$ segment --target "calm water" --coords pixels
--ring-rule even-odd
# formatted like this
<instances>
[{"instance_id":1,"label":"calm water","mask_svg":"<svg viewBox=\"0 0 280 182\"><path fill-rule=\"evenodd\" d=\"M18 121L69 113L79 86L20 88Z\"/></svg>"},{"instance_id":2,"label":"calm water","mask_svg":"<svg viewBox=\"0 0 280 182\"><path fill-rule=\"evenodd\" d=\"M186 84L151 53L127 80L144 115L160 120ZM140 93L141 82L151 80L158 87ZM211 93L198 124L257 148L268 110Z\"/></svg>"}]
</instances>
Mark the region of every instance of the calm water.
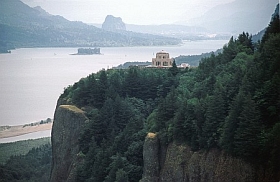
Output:
<instances>
[{"instance_id":1,"label":"calm water","mask_svg":"<svg viewBox=\"0 0 280 182\"><path fill-rule=\"evenodd\" d=\"M222 47L228 40L212 40L210 41L203 41L187 42L181 46L163 47L127 47L101 48L102 55L69 55L77 52L77 48L28 48L13 50L11 54L0 54L0 125L19 125L42 120L48 118L53 118L56 102L59 96L68 85L71 85L82 77L84 77L103 68L107 69L129 61L151 61L154 53L163 50L169 52L171 57L176 57L180 55L190 55L213 51Z\"/></svg>"},{"instance_id":2,"label":"calm water","mask_svg":"<svg viewBox=\"0 0 280 182\"><path fill-rule=\"evenodd\" d=\"M40 131L27 134L13 137L5 138L0 139L0 143L8 143L22 140L35 139L35 138L50 137L51 135L51 130L48 130L44 131Z\"/></svg>"}]
</instances>

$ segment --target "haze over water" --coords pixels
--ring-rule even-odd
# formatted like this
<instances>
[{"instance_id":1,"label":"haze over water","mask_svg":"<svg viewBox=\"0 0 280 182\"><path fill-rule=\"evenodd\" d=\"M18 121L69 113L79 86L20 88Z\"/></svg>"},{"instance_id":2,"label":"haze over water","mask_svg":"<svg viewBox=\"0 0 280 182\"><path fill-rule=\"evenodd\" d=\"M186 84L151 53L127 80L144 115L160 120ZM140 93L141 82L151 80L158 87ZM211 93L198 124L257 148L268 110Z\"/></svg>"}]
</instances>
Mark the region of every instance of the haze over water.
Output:
<instances>
[{"instance_id":1,"label":"haze over water","mask_svg":"<svg viewBox=\"0 0 280 182\"><path fill-rule=\"evenodd\" d=\"M181 46L153 47L123 47L101 48L102 55L69 55L77 52L77 48L28 48L13 50L11 54L0 54L0 125L19 125L38 121L53 117L54 112L57 100L61 93L63 93L64 88L77 82L80 78L85 77L104 68L106 69L130 61L150 61L156 52L163 50L169 52L171 57L176 57L180 55L191 55L214 51L222 47L229 40L209 40L207 41L202 41L186 42Z\"/></svg>"}]
</instances>

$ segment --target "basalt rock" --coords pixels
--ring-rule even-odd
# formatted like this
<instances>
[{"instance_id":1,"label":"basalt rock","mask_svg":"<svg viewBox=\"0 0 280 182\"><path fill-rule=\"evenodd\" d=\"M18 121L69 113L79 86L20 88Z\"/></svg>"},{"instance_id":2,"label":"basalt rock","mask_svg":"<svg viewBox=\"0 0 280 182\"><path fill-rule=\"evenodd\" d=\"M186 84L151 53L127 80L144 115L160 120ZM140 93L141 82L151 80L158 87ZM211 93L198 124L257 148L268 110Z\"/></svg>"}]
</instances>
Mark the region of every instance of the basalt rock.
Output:
<instances>
[{"instance_id":1,"label":"basalt rock","mask_svg":"<svg viewBox=\"0 0 280 182\"><path fill-rule=\"evenodd\" d=\"M71 105L58 105L55 112L51 138L52 144L52 158L51 177L50 182L60 182L64 181L71 182L76 180L76 169L77 165L80 161L78 156L79 149L78 138L83 126L88 120L83 111L75 106Z\"/></svg>"},{"instance_id":2,"label":"basalt rock","mask_svg":"<svg viewBox=\"0 0 280 182\"><path fill-rule=\"evenodd\" d=\"M104 23L102 25L102 29L109 31L116 32L122 31L126 31L126 26L125 24L120 17L115 17L111 15L108 15L105 19Z\"/></svg>"},{"instance_id":3,"label":"basalt rock","mask_svg":"<svg viewBox=\"0 0 280 182\"><path fill-rule=\"evenodd\" d=\"M232 157L217 149L213 149L208 151L203 151L193 152L189 146L180 144L180 145L173 142L168 145L165 152L159 150L163 150L156 134L151 133L150 132L146 138L143 150L144 166L143 174L141 182L189 182L203 182L205 181L210 182L239 181L254 181L255 177L255 173L254 168L243 160Z\"/></svg>"}]
</instances>

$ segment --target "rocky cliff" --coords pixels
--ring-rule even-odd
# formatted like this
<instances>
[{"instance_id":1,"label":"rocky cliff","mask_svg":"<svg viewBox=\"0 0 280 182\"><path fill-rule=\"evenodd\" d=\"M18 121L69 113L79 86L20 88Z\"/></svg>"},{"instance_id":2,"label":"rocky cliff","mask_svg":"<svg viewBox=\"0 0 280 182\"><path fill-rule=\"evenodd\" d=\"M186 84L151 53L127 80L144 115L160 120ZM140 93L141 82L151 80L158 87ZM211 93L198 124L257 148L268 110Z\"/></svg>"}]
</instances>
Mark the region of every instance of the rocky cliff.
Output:
<instances>
[{"instance_id":1,"label":"rocky cliff","mask_svg":"<svg viewBox=\"0 0 280 182\"><path fill-rule=\"evenodd\" d=\"M162 149L157 135L150 132L146 137L143 151L144 163L144 170L141 182L169 182L173 181L180 182L192 182L207 181L211 182L238 181L254 181L254 177L255 175L253 167L249 164L239 159L230 156L216 149L214 149L207 151L192 152L190 148L186 145L180 145L173 143L169 144L166 149Z\"/></svg>"},{"instance_id":2,"label":"rocky cliff","mask_svg":"<svg viewBox=\"0 0 280 182\"><path fill-rule=\"evenodd\" d=\"M88 120L83 111L75 106L71 105L60 105L59 103L64 103L58 100L58 106L57 107L54 116L54 120L53 124L51 137L52 145L52 159L51 178L50 182L66 181L68 182L75 181L76 174L76 170L77 162L79 162L78 154L79 150L78 140L82 127Z\"/></svg>"},{"instance_id":3,"label":"rocky cliff","mask_svg":"<svg viewBox=\"0 0 280 182\"><path fill-rule=\"evenodd\" d=\"M102 25L102 29L109 31L116 32L120 31L124 31L126 30L126 26L125 24L120 17L115 17L111 15L108 15L105 19L104 23Z\"/></svg>"}]
</instances>

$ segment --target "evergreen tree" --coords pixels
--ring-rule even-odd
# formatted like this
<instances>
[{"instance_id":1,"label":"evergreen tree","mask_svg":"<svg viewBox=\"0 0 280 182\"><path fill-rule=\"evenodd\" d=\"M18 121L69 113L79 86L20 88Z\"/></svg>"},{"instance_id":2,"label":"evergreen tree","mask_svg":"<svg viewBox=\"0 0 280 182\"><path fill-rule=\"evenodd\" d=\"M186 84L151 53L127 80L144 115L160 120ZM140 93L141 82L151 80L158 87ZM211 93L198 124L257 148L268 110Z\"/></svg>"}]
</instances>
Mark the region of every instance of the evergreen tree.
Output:
<instances>
[{"instance_id":1,"label":"evergreen tree","mask_svg":"<svg viewBox=\"0 0 280 182\"><path fill-rule=\"evenodd\" d=\"M175 60L173 60L172 65L171 69L170 67L169 70L173 76L176 76L179 72L179 70L176 64Z\"/></svg>"},{"instance_id":2,"label":"evergreen tree","mask_svg":"<svg viewBox=\"0 0 280 182\"><path fill-rule=\"evenodd\" d=\"M141 91L140 86L140 77L138 72L139 72L138 68L134 68L134 67L129 69L124 81L125 92L127 96L132 97L138 97L139 99L139 92Z\"/></svg>"},{"instance_id":3,"label":"evergreen tree","mask_svg":"<svg viewBox=\"0 0 280 182\"><path fill-rule=\"evenodd\" d=\"M271 37L267 40L263 46L262 51L258 59L261 63L259 68L260 74L258 87L259 87L257 94L258 104L261 109L262 117L268 127L272 126L276 123L280 121L280 117L279 113L280 107L280 90L279 86L280 82L280 43L280 34Z\"/></svg>"},{"instance_id":4,"label":"evergreen tree","mask_svg":"<svg viewBox=\"0 0 280 182\"><path fill-rule=\"evenodd\" d=\"M225 103L223 95L223 90L222 86L218 83L216 83L216 88L213 96L209 96L209 98L207 108L205 115L205 121L203 129L204 135L207 142L206 146L209 148L216 146L218 142L220 135L220 128L224 122L225 120L226 115Z\"/></svg>"},{"instance_id":5,"label":"evergreen tree","mask_svg":"<svg viewBox=\"0 0 280 182\"><path fill-rule=\"evenodd\" d=\"M116 180L114 181L119 182L128 182L129 180L128 181L128 176L126 172L122 169L118 169L116 173Z\"/></svg>"},{"instance_id":6,"label":"evergreen tree","mask_svg":"<svg viewBox=\"0 0 280 182\"><path fill-rule=\"evenodd\" d=\"M98 97L96 99L96 106L99 108L101 108L106 99L107 95L108 82L107 78L107 74L105 70L102 70L100 73L100 74L98 82Z\"/></svg>"},{"instance_id":7,"label":"evergreen tree","mask_svg":"<svg viewBox=\"0 0 280 182\"><path fill-rule=\"evenodd\" d=\"M280 23L279 14L275 16L272 19L272 20L269 25L266 29L265 33L262 38L260 48L261 51L265 43L269 38L272 35L279 34L280 32Z\"/></svg>"},{"instance_id":8,"label":"evergreen tree","mask_svg":"<svg viewBox=\"0 0 280 182\"><path fill-rule=\"evenodd\" d=\"M187 141L190 145L192 137L193 133L193 128L194 116L192 112L193 110L193 108L191 108L191 104L188 104L187 101L185 101L179 106L179 110L176 113L175 120L174 118L174 123L173 136L175 140L182 142Z\"/></svg>"},{"instance_id":9,"label":"evergreen tree","mask_svg":"<svg viewBox=\"0 0 280 182\"><path fill-rule=\"evenodd\" d=\"M116 180L116 175L118 170L123 168L124 166L122 158L118 152L117 156L112 157L114 158L112 163L109 166L109 173L105 180L105 182L115 182ZM119 178L121 177L120 175Z\"/></svg>"},{"instance_id":10,"label":"evergreen tree","mask_svg":"<svg viewBox=\"0 0 280 182\"><path fill-rule=\"evenodd\" d=\"M241 114L244 103L245 96L242 90L241 90L235 98L232 103L230 107L229 113L226 119L225 123L223 127L223 131L220 140L220 146L229 153L233 154L234 153L233 148L234 150L234 139L236 131L239 125L240 116Z\"/></svg>"},{"instance_id":11,"label":"evergreen tree","mask_svg":"<svg viewBox=\"0 0 280 182\"><path fill-rule=\"evenodd\" d=\"M251 95L245 96L244 103L242 108L242 112L240 114L238 127L235 134L234 139L234 151L236 155L242 157L247 160L252 161L258 156L259 140L260 135L262 129L260 121L259 111L257 108L256 103L252 100Z\"/></svg>"},{"instance_id":12,"label":"evergreen tree","mask_svg":"<svg viewBox=\"0 0 280 182\"><path fill-rule=\"evenodd\" d=\"M247 33L244 32L238 36L237 43L239 46L239 52L246 52L248 54L253 54L254 50L254 47L252 41L252 36Z\"/></svg>"},{"instance_id":13,"label":"evergreen tree","mask_svg":"<svg viewBox=\"0 0 280 182\"><path fill-rule=\"evenodd\" d=\"M99 96L98 93L98 87L97 82L95 78L94 74L92 74L87 77L88 79L87 78L88 86L88 93L87 93L89 96L87 102L90 105L95 106Z\"/></svg>"},{"instance_id":14,"label":"evergreen tree","mask_svg":"<svg viewBox=\"0 0 280 182\"><path fill-rule=\"evenodd\" d=\"M236 42L237 41L233 39L233 38L232 36L228 44L226 45L228 46L224 46L223 49L222 59L222 63L227 63L234 59L238 52L238 48Z\"/></svg>"}]
</instances>

